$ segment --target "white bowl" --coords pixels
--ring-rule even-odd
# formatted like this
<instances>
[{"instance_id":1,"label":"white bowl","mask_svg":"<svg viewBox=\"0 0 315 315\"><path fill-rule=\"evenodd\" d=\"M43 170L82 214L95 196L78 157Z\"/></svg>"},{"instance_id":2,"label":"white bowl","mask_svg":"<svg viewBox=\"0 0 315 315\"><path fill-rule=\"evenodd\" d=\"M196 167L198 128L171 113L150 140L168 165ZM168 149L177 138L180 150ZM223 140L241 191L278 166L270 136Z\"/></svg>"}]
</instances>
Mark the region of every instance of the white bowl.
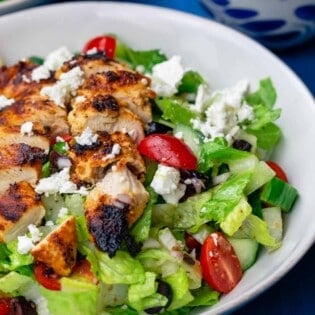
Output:
<instances>
[{"instance_id":1,"label":"white bowl","mask_svg":"<svg viewBox=\"0 0 315 315\"><path fill-rule=\"evenodd\" d=\"M210 308L199 310L195 314L217 314L234 309L265 290L286 274L299 260L310 247L315 239L314 211L315 197L314 191L315 183L314 143L315 135L315 108L312 96L295 74L277 58L267 50L255 42L239 33L220 24L191 15L171 10L140 5L112 2L75 2L32 9L0 17L0 42L6 44L0 46L0 56L9 64L29 55L44 55L64 44L74 51L80 50L85 42L92 37L104 33L116 33L133 47L139 49L160 48L170 56L180 53L185 64L200 71L208 80L214 88L227 87L246 77L255 87L259 79L271 76L278 93L278 105L284 109L279 123L284 133L284 138L274 157L287 171L291 183L299 190L300 196L291 214L286 218L283 245L280 249L270 254L263 253L254 266L246 272L243 279L233 291L222 298L218 304Z\"/></svg>"},{"instance_id":2,"label":"white bowl","mask_svg":"<svg viewBox=\"0 0 315 315\"><path fill-rule=\"evenodd\" d=\"M308 0L267 0L263 1L259 0L201 0L210 11L216 20L224 23L252 37L268 47L274 49L283 49L295 46L305 42L315 37L315 2Z\"/></svg>"}]
</instances>

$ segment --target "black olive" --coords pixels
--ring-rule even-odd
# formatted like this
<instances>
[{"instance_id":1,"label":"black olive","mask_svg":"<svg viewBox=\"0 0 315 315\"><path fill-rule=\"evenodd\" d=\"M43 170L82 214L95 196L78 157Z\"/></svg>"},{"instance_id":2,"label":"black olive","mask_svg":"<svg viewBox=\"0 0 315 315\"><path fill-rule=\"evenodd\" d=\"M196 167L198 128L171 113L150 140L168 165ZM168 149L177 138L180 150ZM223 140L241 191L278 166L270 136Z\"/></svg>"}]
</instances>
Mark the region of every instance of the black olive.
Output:
<instances>
[{"instance_id":1,"label":"black olive","mask_svg":"<svg viewBox=\"0 0 315 315\"><path fill-rule=\"evenodd\" d=\"M150 307L152 308L145 309L145 312L149 314L156 314L166 310L171 303L173 298L173 293L171 288L169 284L158 279L157 281L158 283L157 293L161 293L160 294L165 296L168 300L167 304L164 306Z\"/></svg>"},{"instance_id":2,"label":"black olive","mask_svg":"<svg viewBox=\"0 0 315 315\"><path fill-rule=\"evenodd\" d=\"M185 184L186 186L185 195L180 199L180 203L186 200L187 198L192 196L202 191L207 187L208 187L209 182L209 178L203 174L200 173L196 171L186 170L180 170L180 182Z\"/></svg>"},{"instance_id":3,"label":"black olive","mask_svg":"<svg viewBox=\"0 0 315 315\"><path fill-rule=\"evenodd\" d=\"M162 133L162 134L166 133L173 130L172 129L172 128L166 125L157 122L151 121L153 122L148 123L148 126L146 132L147 135L151 134Z\"/></svg>"},{"instance_id":4,"label":"black olive","mask_svg":"<svg viewBox=\"0 0 315 315\"><path fill-rule=\"evenodd\" d=\"M246 140L238 139L233 142L233 148L240 150L246 151L250 151L252 147L252 145L248 142Z\"/></svg>"},{"instance_id":5,"label":"black olive","mask_svg":"<svg viewBox=\"0 0 315 315\"><path fill-rule=\"evenodd\" d=\"M17 315L37 315L36 305L32 302L27 300L23 297L15 297L17 298L12 298L10 302L12 310L12 314Z\"/></svg>"}]
</instances>

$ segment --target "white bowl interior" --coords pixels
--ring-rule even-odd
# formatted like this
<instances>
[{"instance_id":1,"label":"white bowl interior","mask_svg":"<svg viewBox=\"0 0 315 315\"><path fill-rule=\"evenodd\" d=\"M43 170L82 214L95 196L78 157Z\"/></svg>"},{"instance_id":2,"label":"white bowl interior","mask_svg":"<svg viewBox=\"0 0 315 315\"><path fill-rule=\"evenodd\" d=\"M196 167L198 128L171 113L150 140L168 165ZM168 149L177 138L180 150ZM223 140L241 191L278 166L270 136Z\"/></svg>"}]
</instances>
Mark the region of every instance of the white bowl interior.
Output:
<instances>
[{"instance_id":1,"label":"white bowl interior","mask_svg":"<svg viewBox=\"0 0 315 315\"><path fill-rule=\"evenodd\" d=\"M170 56L176 54L183 56L184 64L201 72L215 88L227 87L244 78L248 79L255 87L259 79L271 76L278 93L278 106L283 109L279 123L283 130L284 138L274 157L286 169L290 180L300 193L300 197L292 213L287 217L285 234L282 247L276 252L261 255L254 267L247 271L240 284L229 294L223 297L218 304L207 310L198 311L197 314L218 314L238 306L266 289L286 273L298 261L315 240L314 210L315 196L313 192L315 185L315 165L313 161L315 150L313 145L315 137L315 108L313 98L300 80L270 52L246 37L222 25L194 16L165 9L123 3L105 2L88 2L84 3L77 2L59 5L50 5L0 17L0 57L9 64L29 55L44 55L64 44L73 51L78 51L89 38L104 33L115 33L136 49L160 48Z\"/></svg>"}]
</instances>

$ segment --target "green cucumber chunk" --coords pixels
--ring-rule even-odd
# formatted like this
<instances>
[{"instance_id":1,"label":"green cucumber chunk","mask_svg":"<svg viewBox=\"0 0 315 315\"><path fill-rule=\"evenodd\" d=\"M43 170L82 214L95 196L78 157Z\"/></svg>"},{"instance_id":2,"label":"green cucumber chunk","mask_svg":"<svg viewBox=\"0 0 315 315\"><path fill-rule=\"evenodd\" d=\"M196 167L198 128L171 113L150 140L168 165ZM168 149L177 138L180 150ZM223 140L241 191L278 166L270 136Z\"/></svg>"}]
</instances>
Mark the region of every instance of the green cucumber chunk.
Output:
<instances>
[{"instance_id":1,"label":"green cucumber chunk","mask_svg":"<svg viewBox=\"0 0 315 315\"><path fill-rule=\"evenodd\" d=\"M288 212L292 209L293 205L296 200L298 196L298 192L294 187L278 178L274 176L269 182L265 184L262 190L261 197L261 201L268 205L268 206L281 208L281 211Z\"/></svg>"},{"instance_id":2,"label":"green cucumber chunk","mask_svg":"<svg viewBox=\"0 0 315 315\"><path fill-rule=\"evenodd\" d=\"M279 242L282 240L283 232L283 225L281 209L278 207L269 207L267 208L263 208L262 211L263 220L267 223L269 231L271 236L274 237L277 242Z\"/></svg>"},{"instance_id":3,"label":"green cucumber chunk","mask_svg":"<svg viewBox=\"0 0 315 315\"><path fill-rule=\"evenodd\" d=\"M252 239L246 239L228 238L228 239L232 246L240 262L242 270L244 271L251 267L256 261L258 252L259 246L258 242Z\"/></svg>"}]
</instances>

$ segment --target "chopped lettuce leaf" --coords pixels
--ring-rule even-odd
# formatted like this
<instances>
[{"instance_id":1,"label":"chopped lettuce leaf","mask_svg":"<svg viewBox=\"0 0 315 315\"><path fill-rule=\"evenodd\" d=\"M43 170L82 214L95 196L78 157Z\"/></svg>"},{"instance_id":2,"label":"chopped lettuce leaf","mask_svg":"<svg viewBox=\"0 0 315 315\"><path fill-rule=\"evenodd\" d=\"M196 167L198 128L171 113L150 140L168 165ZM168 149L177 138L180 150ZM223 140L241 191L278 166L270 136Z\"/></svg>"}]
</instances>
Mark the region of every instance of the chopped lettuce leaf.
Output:
<instances>
[{"instance_id":1,"label":"chopped lettuce leaf","mask_svg":"<svg viewBox=\"0 0 315 315\"><path fill-rule=\"evenodd\" d=\"M163 99L158 99L157 98L156 103L162 112L162 118L166 120L170 120L172 123L177 124L181 124L190 126L191 124L191 120L195 118L196 114L188 108L187 104L184 102L178 99L166 98L161 98Z\"/></svg>"},{"instance_id":2,"label":"chopped lettuce leaf","mask_svg":"<svg viewBox=\"0 0 315 315\"><path fill-rule=\"evenodd\" d=\"M202 144L201 149L200 155L198 163L198 170L201 172L205 172L209 170L215 163L227 163L227 165L230 161L239 160L251 156L251 153L244 151L238 150L230 147L217 141L205 142L207 143Z\"/></svg>"},{"instance_id":3,"label":"chopped lettuce leaf","mask_svg":"<svg viewBox=\"0 0 315 315\"><path fill-rule=\"evenodd\" d=\"M117 40L116 50L115 57L120 60L125 61L134 69L138 66L143 66L145 72L151 72L154 65L162 62L167 60L166 55L162 53L159 49L149 50L134 50L120 40Z\"/></svg>"},{"instance_id":4,"label":"chopped lettuce leaf","mask_svg":"<svg viewBox=\"0 0 315 315\"><path fill-rule=\"evenodd\" d=\"M192 301L193 297L189 290L189 280L185 271L183 268L179 268L177 272L172 275L162 279L166 282L171 286L173 294L173 298L171 303L168 309L171 311L177 309L186 305Z\"/></svg>"},{"instance_id":5,"label":"chopped lettuce leaf","mask_svg":"<svg viewBox=\"0 0 315 315\"><path fill-rule=\"evenodd\" d=\"M193 307L198 306L211 306L217 303L219 299L220 293L211 289L209 285L205 285L200 288L192 291L193 297L194 295L194 300L189 303L189 306Z\"/></svg>"},{"instance_id":6,"label":"chopped lettuce leaf","mask_svg":"<svg viewBox=\"0 0 315 315\"><path fill-rule=\"evenodd\" d=\"M235 233L234 233L233 237L238 238L248 238L256 240L259 243L273 250L278 248L279 246L280 248L281 243L276 241L270 234L269 229L267 223L258 217L252 214L250 214L244 221L242 225L239 230Z\"/></svg>"},{"instance_id":7,"label":"chopped lettuce leaf","mask_svg":"<svg viewBox=\"0 0 315 315\"><path fill-rule=\"evenodd\" d=\"M251 172L243 172L245 173L235 174L231 176L223 183L218 187L214 193L212 198L204 204L200 212L202 217L207 219L210 221L214 221L220 223L224 221L228 215L233 209L240 201L243 196L244 189L249 181L252 174Z\"/></svg>"},{"instance_id":8,"label":"chopped lettuce leaf","mask_svg":"<svg viewBox=\"0 0 315 315\"><path fill-rule=\"evenodd\" d=\"M62 289L61 291L56 291L48 290L42 287L40 289L41 293L46 299L48 303L48 308L51 314L58 315L70 314L87 315L95 315L99 314L97 307L99 291L99 286L85 281L80 281L73 279L65 277L61 279Z\"/></svg>"},{"instance_id":9,"label":"chopped lettuce leaf","mask_svg":"<svg viewBox=\"0 0 315 315\"><path fill-rule=\"evenodd\" d=\"M199 73L195 71L190 70L185 72L180 84L178 88L178 92L181 93L196 93L200 84L204 83L204 79L202 77Z\"/></svg>"},{"instance_id":10,"label":"chopped lettuce leaf","mask_svg":"<svg viewBox=\"0 0 315 315\"><path fill-rule=\"evenodd\" d=\"M135 241L139 243L144 241L148 238L151 226L152 210L153 205L156 203L158 195L155 192L151 187L148 187L147 190L149 192L150 196L149 201L146 206L140 219L136 222L131 231L130 234L134 236Z\"/></svg>"},{"instance_id":11,"label":"chopped lettuce leaf","mask_svg":"<svg viewBox=\"0 0 315 315\"><path fill-rule=\"evenodd\" d=\"M252 209L250 205L247 201L245 197L242 197L240 201L226 217L225 220L220 223L220 228L221 228L223 232L230 236L234 234L240 227L247 216L251 213Z\"/></svg>"}]
</instances>

